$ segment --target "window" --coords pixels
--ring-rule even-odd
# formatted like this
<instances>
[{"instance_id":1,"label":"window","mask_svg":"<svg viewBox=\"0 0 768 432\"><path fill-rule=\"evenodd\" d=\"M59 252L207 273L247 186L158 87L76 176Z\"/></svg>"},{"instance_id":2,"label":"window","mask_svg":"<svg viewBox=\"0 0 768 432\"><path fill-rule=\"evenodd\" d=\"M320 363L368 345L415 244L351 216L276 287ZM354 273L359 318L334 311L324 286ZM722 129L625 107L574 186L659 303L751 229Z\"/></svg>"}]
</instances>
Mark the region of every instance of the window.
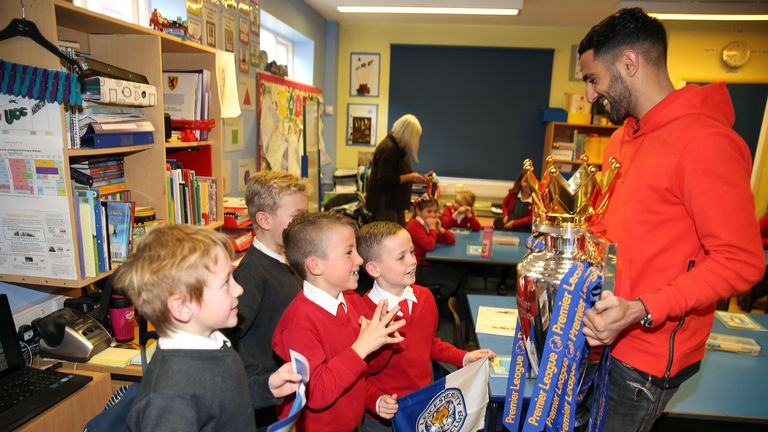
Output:
<instances>
[{"instance_id":1,"label":"window","mask_svg":"<svg viewBox=\"0 0 768 432\"><path fill-rule=\"evenodd\" d=\"M279 64L288 66L288 78L294 79L293 51L293 45L292 41L288 40L261 26L260 33L260 49L266 51L270 61L275 61Z\"/></svg>"},{"instance_id":2,"label":"window","mask_svg":"<svg viewBox=\"0 0 768 432\"><path fill-rule=\"evenodd\" d=\"M75 0L74 4L92 11L125 21L144 26L149 26L148 0Z\"/></svg>"}]
</instances>

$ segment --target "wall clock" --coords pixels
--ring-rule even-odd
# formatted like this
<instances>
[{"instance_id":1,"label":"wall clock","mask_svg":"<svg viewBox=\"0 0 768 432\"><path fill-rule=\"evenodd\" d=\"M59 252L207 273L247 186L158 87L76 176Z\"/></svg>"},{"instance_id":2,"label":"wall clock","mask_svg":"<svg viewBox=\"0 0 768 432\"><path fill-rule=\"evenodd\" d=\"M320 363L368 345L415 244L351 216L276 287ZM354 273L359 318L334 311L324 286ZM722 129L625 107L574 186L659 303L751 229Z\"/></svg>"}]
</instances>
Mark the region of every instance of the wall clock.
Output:
<instances>
[{"instance_id":1,"label":"wall clock","mask_svg":"<svg viewBox=\"0 0 768 432\"><path fill-rule=\"evenodd\" d=\"M731 41L722 49L722 58L726 65L735 68L741 67L747 63L750 57L751 51L746 42L742 41Z\"/></svg>"}]
</instances>

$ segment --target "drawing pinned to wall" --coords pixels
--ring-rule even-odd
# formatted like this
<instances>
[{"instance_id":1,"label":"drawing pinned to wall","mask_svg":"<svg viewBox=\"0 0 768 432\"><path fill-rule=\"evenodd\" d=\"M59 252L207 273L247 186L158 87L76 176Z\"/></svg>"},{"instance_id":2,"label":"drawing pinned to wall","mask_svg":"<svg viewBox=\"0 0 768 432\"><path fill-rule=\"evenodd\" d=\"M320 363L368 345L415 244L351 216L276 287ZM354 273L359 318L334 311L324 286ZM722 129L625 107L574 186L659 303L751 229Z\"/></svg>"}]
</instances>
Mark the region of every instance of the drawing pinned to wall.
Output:
<instances>
[{"instance_id":1,"label":"drawing pinned to wall","mask_svg":"<svg viewBox=\"0 0 768 432\"><path fill-rule=\"evenodd\" d=\"M251 0L252 5L251 8L251 33L255 34L258 38L260 30L260 13L259 0Z\"/></svg>"},{"instance_id":2,"label":"drawing pinned to wall","mask_svg":"<svg viewBox=\"0 0 768 432\"><path fill-rule=\"evenodd\" d=\"M238 192L244 192L246 189L246 185L249 178L257 172L256 167L256 158L250 157L252 158L242 158L238 160L238 180L237 178L238 186Z\"/></svg>"},{"instance_id":3,"label":"drawing pinned to wall","mask_svg":"<svg viewBox=\"0 0 768 432\"><path fill-rule=\"evenodd\" d=\"M250 62L251 66L255 67L259 67L259 43L257 42L252 41L250 44Z\"/></svg>"},{"instance_id":4,"label":"drawing pinned to wall","mask_svg":"<svg viewBox=\"0 0 768 432\"><path fill-rule=\"evenodd\" d=\"M347 132L346 141L347 145L364 145L373 146L376 144L377 104L348 104L347 115Z\"/></svg>"},{"instance_id":5,"label":"drawing pinned to wall","mask_svg":"<svg viewBox=\"0 0 768 432\"><path fill-rule=\"evenodd\" d=\"M356 53L352 52L350 62L350 96L379 97L379 79L380 57L379 53Z\"/></svg>"},{"instance_id":6,"label":"drawing pinned to wall","mask_svg":"<svg viewBox=\"0 0 768 432\"><path fill-rule=\"evenodd\" d=\"M239 18L239 38L240 42L244 44L249 44L250 27L249 18L241 15Z\"/></svg>"},{"instance_id":7,"label":"drawing pinned to wall","mask_svg":"<svg viewBox=\"0 0 768 432\"><path fill-rule=\"evenodd\" d=\"M239 47L238 60L239 70L241 73L248 74L250 67L250 55L248 47Z\"/></svg>"},{"instance_id":8,"label":"drawing pinned to wall","mask_svg":"<svg viewBox=\"0 0 768 432\"><path fill-rule=\"evenodd\" d=\"M240 100L240 105L242 110L255 110L255 79L253 78L238 77L237 88L238 86L238 93Z\"/></svg>"},{"instance_id":9,"label":"drawing pinned to wall","mask_svg":"<svg viewBox=\"0 0 768 432\"><path fill-rule=\"evenodd\" d=\"M244 130L242 117L236 117L238 118L223 119L223 133L224 143L223 141L224 152L232 152L244 150L244 145L243 134Z\"/></svg>"},{"instance_id":10,"label":"drawing pinned to wall","mask_svg":"<svg viewBox=\"0 0 768 432\"><path fill-rule=\"evenodd\" d=\"M233 13L225 12L222 16L222 24L224 36L224 50L230 52L234 52L235 36L235 18Z\"/></svg>"},{"instance_id":11,"label":"drawing pinned to wall","mask_svg":"<svg viewBox=\"0 0 768 432\"><path fill-rule=\"evenodd\" d=\"M582 81L583 77L578 60L579 57L578 52L578 45L572 45L571 48L570 69L569 78L570 81Z\"/></svg>"},{"instance_id":12,"label":"drawing pinned to wall","mask_svg":"<svg viewBox=\"0 0 768 432\"><path fill-rule=\"evenodd\" d=\"M202 21L200 17L188 16L188 37L193 41L198 43L202 43Z\"/></svg>"},{"instance_id":13,"label":"drawing pinned to wall","mask_svg":"<svg viewBox=\"0 0 768 432\"><path fill-rule=\"evenodd\" d=\"M217 39L218 9L218 5L214 5L206 2L203 5L203 11L205 34L205 44L216 49L217 43Z\"/></svg>"},{"instance_id":14,"label":"drawing pinned to wall","mask_svg":"<svg viewBox=\"0 0 768 432\"><path fill-rule=\"evenodd\" d=\"M227 195L231 193L231 180L230 173L233 172L231 168L231 164L229 160L224 160L224 163L229 166L225 166L222 174L223 182L223 195Z\"/></svg>"}]
</instances>

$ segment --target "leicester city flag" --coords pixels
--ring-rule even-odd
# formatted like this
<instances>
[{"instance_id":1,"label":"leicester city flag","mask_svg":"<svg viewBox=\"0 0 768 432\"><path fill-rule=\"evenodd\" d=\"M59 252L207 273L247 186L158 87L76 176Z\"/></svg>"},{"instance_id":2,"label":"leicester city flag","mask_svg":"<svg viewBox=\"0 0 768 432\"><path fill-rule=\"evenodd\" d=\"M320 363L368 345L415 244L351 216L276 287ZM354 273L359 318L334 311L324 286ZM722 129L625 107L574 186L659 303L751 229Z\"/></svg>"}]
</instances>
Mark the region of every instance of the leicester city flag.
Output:
<instances>
[{"instance_id":1,"label":"leicester city flag","mask_svg":"<svg viewBox=\"0 0 768 432\"><path fill-rule=\"evenodd\" d=\"M488 359L483 359L465 367L427 386L405 396L398 400L399 409L392 421L394 432L473 432L484 428L485 411L489 398L488 384L489 372Z\"/></svg>"}]
</instances>

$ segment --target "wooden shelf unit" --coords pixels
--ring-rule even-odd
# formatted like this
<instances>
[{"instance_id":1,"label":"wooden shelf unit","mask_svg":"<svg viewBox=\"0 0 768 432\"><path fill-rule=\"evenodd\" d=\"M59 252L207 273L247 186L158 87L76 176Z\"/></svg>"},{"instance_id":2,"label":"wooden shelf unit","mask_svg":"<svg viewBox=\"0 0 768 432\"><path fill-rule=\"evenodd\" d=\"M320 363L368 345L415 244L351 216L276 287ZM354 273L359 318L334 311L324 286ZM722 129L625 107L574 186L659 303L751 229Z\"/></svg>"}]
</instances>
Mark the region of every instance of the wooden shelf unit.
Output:
<instances>
[{"instance_id":1,"label":"wooden shelf unit","mask_svg":"<svg viewBox=\"0 0 768 432\"><path fill-rule=\"evenodd\" d=\"M553 147L553 143L561 141L572 142L575 131L588 134L596 134L601 137L609 137L619 126L609 126L567 123L563 122L549 122L546 127L544 145L544 149L542 161L545 161L547 157L551 155ZM555 158L554 162L557 164L570 165L581 165L582 161L577 158L581 155L576 155L576 159L568 160ZM599 168L603 164L599 163L590 162L589 165L593 165Z\"/></svg>"},{"instance_id":2,"label":"wooden shelf unit","mask_svg":"<svg viewBox=\"0 0 768 432\"><path fill-rule=\"evenodd\" d=\"M210 116L216 120L216 125L209 133L209 141L186 144L182 146L166 145L163 128L163 69L206 69L211 71L211 101L218 101L218 87L215 82L216 51L209 47L187 41L136 25L128 23L78 7L61 0L25 0L26 19L35 23L44 37L56 45L58 40L74 41L80 45L78 51L90 53L93 58L145 75L158 91L158 103L152 107L143 107L145 118L155 126L153 145L91 149L86 148L74 149L67 148L66 139L62 140L64 155L65 188L68 195L71 231L75 253L75 266L81 253L77 248L77 237L72 195L72 183L69 174L70 164L94 157L116 154L124 155L125 179L137 206L150 206L155 209L157 218L168 220L165 181L166 158L173 157L173 152L190 152L202 147L207 150L186 157L194 160L194 166L202 171L199 175L211 176L218 179L216 204L217 214L221 220L207 225L211 229L219 228L223 223L223 174L222 123L218 104L211 103ZM0 57L7 61L54 69L59 67L58 59L30 40L23 38L15 38L0 44ZM4 282L79 289L108 276L112 271L102 273L94 278L71 280L53 278L0 274L0 281ZM20 17L20 4L12 2L0 2L0 22L9 22L11 18ZM62 130L66 130L64 112L62 108Z\"/></svg>"}]
</instances>

